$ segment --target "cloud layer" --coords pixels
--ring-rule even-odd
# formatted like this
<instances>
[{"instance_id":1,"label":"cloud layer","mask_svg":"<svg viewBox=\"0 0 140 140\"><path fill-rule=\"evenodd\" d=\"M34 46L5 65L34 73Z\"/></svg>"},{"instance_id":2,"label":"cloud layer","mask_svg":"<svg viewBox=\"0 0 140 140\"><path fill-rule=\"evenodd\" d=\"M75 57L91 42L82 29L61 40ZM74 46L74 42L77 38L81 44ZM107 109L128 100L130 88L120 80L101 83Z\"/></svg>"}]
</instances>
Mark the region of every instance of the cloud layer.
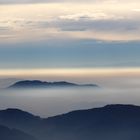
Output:
<instances>
[{"instance_id":1,"label":"cloud layer","mask_svg":"<svg viewBox=\"0 0 140 140\"><path fill-rule=\"evenodd\" d=\"M139 9L140 2L136 1L136 0L132 2L128 1L126 2L125 0L121 2L118 0L115 1L111 0L101 0L100 2L92 1L92 4L67 3L59 4L58 0L56 4L32 4L24 6L25 5L1 5L0 8L1 9L0 16L1 17L0 22L0 41L4 41L8 42L15 41L37 40L60 39L79 39L81 40L86 39L106 41L140 41L140 22L139 18L140 14ZM32 1L22 1L25 2L32 2ZM1 4L4 1L0 0Z\"/></svg>"},{"instance_id":2,"label":"cloud layer","mask_svg":"<svg viewBox=\"0 0 140 140\"><path fill-rule=\"evenodd\" d=\"M86 3L89 2L93 3L94 2L105 2L103 1L107 2L106 1L108 2L108 0L85 0L87 1L83 0L0 0L0 4L18 4L33 3L53 3L64 2L68 3L75 2L79 3L80 2ZM114 0L111 1L114 2ZM111 2L110 0L109 2Z\"/></svg>"},{"instance_id":3,"label":"cloud layer","mask_svg":"<svg viewBox=\"0 0 140 140\"><path fill-rule=\"evenodd\" d=\"M127 2L136 3L140 1L138 0L132 0L134 1L130 0L0 0L0 4L18 4L33 3L55 3L64 2L69 3L74 2L79 3L83 2L84 3L90 2L91 3L97 2L102 3L102 2L109 3L123 3L121 2L129 3Z\"/></svg>"}]
</instances>

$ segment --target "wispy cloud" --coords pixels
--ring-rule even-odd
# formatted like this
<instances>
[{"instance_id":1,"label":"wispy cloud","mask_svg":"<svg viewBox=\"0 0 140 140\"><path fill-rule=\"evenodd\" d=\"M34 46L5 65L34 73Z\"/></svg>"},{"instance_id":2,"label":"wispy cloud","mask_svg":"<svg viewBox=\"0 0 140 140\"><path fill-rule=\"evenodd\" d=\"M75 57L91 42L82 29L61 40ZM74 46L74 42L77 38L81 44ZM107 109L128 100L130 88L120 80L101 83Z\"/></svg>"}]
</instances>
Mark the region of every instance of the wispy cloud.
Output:
<instances>
[{"instance_id":1,"label":"wispy cloud","mask_svg":"<svg viewBox=\"0 0 140 140\"><path fill-rule=\"evenodd\" d=\"M0 17L1 15L0 26L0 33L1 37L0 41L12 41L41 40L46 39L44 40L53 39L88 39L108 41L140 41L140 25L139 14L138 9L139 2L135 0L133 3L130 1L126 2L125 0L121 2L119 0L113 1L115 0L101 0L100 2L95 1L91 4L84 4L76 3L78 4L68 3L59 4L58 0L56 4L30 4L25 6L23 5L6 5L0 6L1 10ZM33 2L31 1L24 1L27 2Z\"/></svg>"},{"instance_id":2,"label":"wispy cloud","mask_svg":"<svg viewBox=\"0 0 140 140\"><path fill-rule=\"evenodd\" d=\"M89 2L93 3L94 2L99 2L97 1L102 2L106 1L105 2L107 1L108 3L108 0L86 0L87 1L85 2L85 0L71 0L72 1L66 0L5 0L7 1L3 0L0 0L0 4L18 4L33 3L52 3L65 2L69 3L74 2L81 2L86 3ZM110 0L109 2L114 2L114 0Z\"/></svg>"},{"instance_id":3,"label":"wispy cloud","mask_svg":"<svg viewBox=\"0 0 140 140\"><path fill-rule=\"evenodd\" d=\"M0 0L0 3L3 4L11 4L20 3L18 4L24 3L22 4L29 3L52 3L65 2L69 3L74 2L78 3L81 2L85 3L90 2L90 3L97 2L102 3L100 2L111 3L111 4L114 3L127 2L125 3L129 2L134 3L134 2L138 2L138 0L132 0L134 1L130 0L85 0L87 1L83 0L70 0L72 1L66 0L5 0L7 1L3 0Z\"/></svg>"}]
</instances>

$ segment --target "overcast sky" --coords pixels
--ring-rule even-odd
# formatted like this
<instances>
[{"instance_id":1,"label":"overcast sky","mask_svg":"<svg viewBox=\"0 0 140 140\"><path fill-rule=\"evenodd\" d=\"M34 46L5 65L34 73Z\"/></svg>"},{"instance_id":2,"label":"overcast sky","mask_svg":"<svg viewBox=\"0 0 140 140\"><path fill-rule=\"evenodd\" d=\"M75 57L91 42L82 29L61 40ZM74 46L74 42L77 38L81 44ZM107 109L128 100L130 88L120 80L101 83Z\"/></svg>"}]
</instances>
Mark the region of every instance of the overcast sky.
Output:
<instances>
[{"instance_id":1,"label":"overcast sky","mask_svg":"<svg viewBox=\"0 0 140 140\"><path fill-rule=\"evenodd\" d=\"M78 2L80 3L81 2L88 3L86 2L91 2L92 3L97 2L101 3L102 2L113 3L120 2L118 3L122 2L126 2L137 3L140 1L136 0L131 1L133 0L0 0L1 3L5 3L9 4L14 3L42 3L55 2L55 3L62 2L69 2L67 3L75 2L79 3Z\"/></svg>"},{"instance_id":2,"label":"overcast sky","mask_svg":"<svg viewBox=\"0 0 140 140\"><path fill-rule=\"evenodd\" d=\"M77 69L112 68L139 68L140 66L140 26L140 1L136 0L71 0L72 1L65 0L0 0L0 70L21 69Z\"/></svg>"}]
</instances>

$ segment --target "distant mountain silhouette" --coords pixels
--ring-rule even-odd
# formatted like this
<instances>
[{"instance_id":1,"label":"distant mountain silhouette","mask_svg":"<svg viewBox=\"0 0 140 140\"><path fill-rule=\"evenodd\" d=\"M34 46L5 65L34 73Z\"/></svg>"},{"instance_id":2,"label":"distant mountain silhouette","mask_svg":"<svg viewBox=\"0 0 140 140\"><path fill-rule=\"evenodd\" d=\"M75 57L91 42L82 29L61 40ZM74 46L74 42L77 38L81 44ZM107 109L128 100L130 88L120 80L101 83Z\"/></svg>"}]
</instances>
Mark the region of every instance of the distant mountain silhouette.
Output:
<instances>
[{"instance_id":1,"label":"distant mountain silhouette","mask_svg":"<svg viewBox=\"0 0 140 140\"><path fill-rule=\"evenodd\" d=\"M19 81L9 87L10 88L45 88L60 87L98 87L98 85L92 84L87 84L81 85L77 84L64 81L54 82L44 82L37 80L29 81L31 80L27 80L23 81Z\"/></svg>"},{"instance_id":2,"label":"distant mountain silhouette","mask_svg":"<svg viewBox=\"0 0 140 140\"><path fill-rule=\"evenodd\" d=\"M9 129L8 127L2 126L0 124L0 139L3 140L38 140L36 139L30 135L18 130L14 129Z\"/></svg>"},{"instance_id":3,"label":"distant mountain silhouette","mask_svg":"<svg viewBox=\"0 0 140 140\"><path fill-rule=\"evenodd\" d=\"M131 105L107 105L107 106L100 108L94 108L94 109L74 111L69 113L56 116L45 119L42 119L33 115L29 113L14 109L11 109L0 111L0 124L10 128L18 129L19 130L29 134L35 137L39 140L140 140L140 107ZM1 133L0 135L0 140L1 138Z\"/></svg>"}]
</instances>

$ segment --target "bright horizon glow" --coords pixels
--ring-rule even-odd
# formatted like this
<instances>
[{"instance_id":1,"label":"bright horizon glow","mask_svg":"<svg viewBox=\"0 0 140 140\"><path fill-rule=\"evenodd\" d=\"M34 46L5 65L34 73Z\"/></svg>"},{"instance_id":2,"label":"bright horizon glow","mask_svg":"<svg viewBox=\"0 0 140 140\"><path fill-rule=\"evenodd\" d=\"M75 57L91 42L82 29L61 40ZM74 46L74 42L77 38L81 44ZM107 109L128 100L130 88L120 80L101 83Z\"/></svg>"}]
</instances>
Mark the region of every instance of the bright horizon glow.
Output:
<instances>
[{"instance_id":1,"label":"bright horizon glow","mask_svg":"<svg viewBox=\"0 0 140 140\"><path fill-rule=\"evenodd\" d=\"M122 76L120 75L127 76L133 76L140 75L140 68L93 68L93 69L91 68L87 69L89 68L72 69L61 69L57 68L55 69L1 69L0 72L0 76L18 76L22 77L27 76L82 76L86 75L97 76Z\"/></svg>"},{"instance_id":2,"label":"bright horizon glow","mask_svg":"<svg viewBox=\"0 0 140 140\"><path fill-rule=\"evenodd\" d=\"M41 76L45 75L50 76L58 76L77 75L82 76L83 74L88 76L91 75L103 75L113 75L129 73L135 73L134 68L140 66L140 57L139 53L140 49L140 13L139 11L140 1L136 0L132 1L128 0L90 0L86 1L82 0L69 1L65 0L25 0L27 1L11 0L8 1L0 0L0 65L0 76L20 76L24 77L24 75L30 76L31 75L35 76L36 75ZM122 70L123 67L129 67L128 70ZM139 74L139 69L135 72ZM66 69L68 68L74 68L72 69Z\"/></svg>"}]
</instances>

